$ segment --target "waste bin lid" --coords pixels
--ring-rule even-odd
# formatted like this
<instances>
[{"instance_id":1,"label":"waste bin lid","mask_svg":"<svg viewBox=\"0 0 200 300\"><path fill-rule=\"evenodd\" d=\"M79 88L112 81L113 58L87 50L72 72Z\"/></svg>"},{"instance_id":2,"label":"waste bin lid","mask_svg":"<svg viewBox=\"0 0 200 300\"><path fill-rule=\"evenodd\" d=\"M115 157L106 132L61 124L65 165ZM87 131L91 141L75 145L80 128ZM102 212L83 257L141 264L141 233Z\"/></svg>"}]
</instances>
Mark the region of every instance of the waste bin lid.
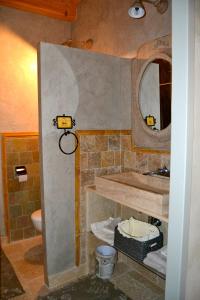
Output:
<instances>
[{"instance_id":1,"label":"waste bin lid","mask_svg":"<svg viewBox=\"0 0 200 300\"><path fill-rule=\"evenodd\" d=\"M97 254L104 256L114 256L116 254L116 250L112 247L107 245L100 245L102 246L98 246L96 249Z\"/></svg>"}]
</instances>

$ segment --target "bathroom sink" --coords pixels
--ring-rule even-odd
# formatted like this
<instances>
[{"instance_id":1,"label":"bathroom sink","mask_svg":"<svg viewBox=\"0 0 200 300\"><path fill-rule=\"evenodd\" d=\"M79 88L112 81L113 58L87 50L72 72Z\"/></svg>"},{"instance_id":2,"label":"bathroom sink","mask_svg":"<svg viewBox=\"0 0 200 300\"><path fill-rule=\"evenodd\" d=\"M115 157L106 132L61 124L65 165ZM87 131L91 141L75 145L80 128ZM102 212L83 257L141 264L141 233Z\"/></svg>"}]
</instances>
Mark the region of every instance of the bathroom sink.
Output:
<instances>
[{"instance_id":1,"label":"bathroom sink","mask_svg":"<svg viewBox=\"0 0 200 300\"><path fill-rule=\"evenodd\" d=\"M169 202L169 178L165 177L144 175L136 172L124 172L126 173L121 173L109 175L104 176L95 178L95 188L98 193L105 197L113 200L121 204L132 208L145 213L151 216L157 217L162 220L167 221Z\"/></svg>"}]
</instances>

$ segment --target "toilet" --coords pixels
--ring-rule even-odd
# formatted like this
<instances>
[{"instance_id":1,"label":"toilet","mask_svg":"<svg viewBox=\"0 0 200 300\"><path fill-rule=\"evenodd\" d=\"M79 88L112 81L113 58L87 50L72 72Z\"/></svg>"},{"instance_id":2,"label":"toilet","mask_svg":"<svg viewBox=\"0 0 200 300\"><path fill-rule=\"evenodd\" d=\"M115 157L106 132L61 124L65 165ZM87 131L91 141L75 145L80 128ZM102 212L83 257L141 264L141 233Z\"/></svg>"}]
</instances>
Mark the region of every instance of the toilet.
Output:
<instances>
[{"instance_id":1,"label":"toilet","mask_svg":"<svg viewBox=\"0 0 200 300\"><path fill-rule=\"evenodd\" d=\"M38 210L32 213L31 218L32 221L34 226L37 231L42 232L42 220L41 209Z\"/></svg>"}]
</instances>

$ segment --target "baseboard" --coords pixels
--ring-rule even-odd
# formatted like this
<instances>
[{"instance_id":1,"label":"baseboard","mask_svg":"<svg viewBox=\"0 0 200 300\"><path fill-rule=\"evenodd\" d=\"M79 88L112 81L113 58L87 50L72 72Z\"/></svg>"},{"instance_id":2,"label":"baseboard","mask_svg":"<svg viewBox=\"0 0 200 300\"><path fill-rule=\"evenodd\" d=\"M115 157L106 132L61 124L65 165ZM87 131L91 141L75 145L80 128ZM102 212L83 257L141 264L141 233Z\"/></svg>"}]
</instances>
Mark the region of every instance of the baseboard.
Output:
<instances>
[{"instance_id":1,"label":"baseboard","mask_svg":"<svg viewBox=\"0 0 200 300\"><path fill-rule=\"evenodd\" d=\"M53 289L64 286L65 285L70 282L74 281L79 278L83 276L88 274L88 269L87 264L83 264L78 267L74 267L70 269L63 272L58 273L50 276L48 276L48 287L49 289Z\"/></svg>"}]
</instances>

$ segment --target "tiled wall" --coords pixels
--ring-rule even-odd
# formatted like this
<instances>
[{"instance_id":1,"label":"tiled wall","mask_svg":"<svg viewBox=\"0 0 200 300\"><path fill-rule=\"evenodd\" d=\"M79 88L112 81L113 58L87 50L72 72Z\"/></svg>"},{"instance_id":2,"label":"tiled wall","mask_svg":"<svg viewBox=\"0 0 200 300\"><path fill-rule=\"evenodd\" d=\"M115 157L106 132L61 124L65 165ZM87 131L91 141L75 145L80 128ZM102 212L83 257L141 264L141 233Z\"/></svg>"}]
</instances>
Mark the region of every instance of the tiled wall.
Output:
<instances>
[{"instance_id":1,"label":"tiled wall","mask_svg":"<svg viewBox=\"0 0 200 300\"><path fill-rule=\"evenodd\" d=\"M157 154L138 152L133 151L132 148L131 135L126 133L128 131L120 131L112 132L111 134L95 131L95 134L84 135L80 135L80 212L80 233L81 263L86 262L86 197L84 187L88 185L93 185L94 183L95 176L102 176L104 175L127 171L136 170L140 172L144 172L150 170L154 170L165 165L169 168L170 158L169 154ZM122 217L127 216L127 217L134 216L139 219L144 220L146 216L127 208L124 207L121 209ZM163 230L167 230L165 226Z\"/></svg>"},{"instance_id":2,"label":"tiled wall","mask_svg":"<svg viewBox=\"0 0 200 300\"><path fill-rule=\"evenodd\" d=\"M10 226L10 241L14 241L29 238L34 236L37 234L32 224L31 219L31 213L41 207L40 200L40 188L39 165L39 161L38 136L27 136L25 137L5 137L5 152L7 175L8 185L7 183L8 203L8 222ZM27 167L28 180L25 182L19 182L15 174L15 166L22 165Z\"/></svg>"},{"instance_id":3,"label":"tiled wall","mask_svg":"<svg viewBox=\"0 0 200 300\"><path fill-rule=\"evenodd\" d=\"M138 171L142 173L149 170L154 170L161 167L166 166L168 169L170 166L170 155L168 154L152 153L147 153L132 151L131 135L126 135L121 137L121 143L122 159L122 163L123 171L135 170Z\"/></svg>"}]
</instances>

